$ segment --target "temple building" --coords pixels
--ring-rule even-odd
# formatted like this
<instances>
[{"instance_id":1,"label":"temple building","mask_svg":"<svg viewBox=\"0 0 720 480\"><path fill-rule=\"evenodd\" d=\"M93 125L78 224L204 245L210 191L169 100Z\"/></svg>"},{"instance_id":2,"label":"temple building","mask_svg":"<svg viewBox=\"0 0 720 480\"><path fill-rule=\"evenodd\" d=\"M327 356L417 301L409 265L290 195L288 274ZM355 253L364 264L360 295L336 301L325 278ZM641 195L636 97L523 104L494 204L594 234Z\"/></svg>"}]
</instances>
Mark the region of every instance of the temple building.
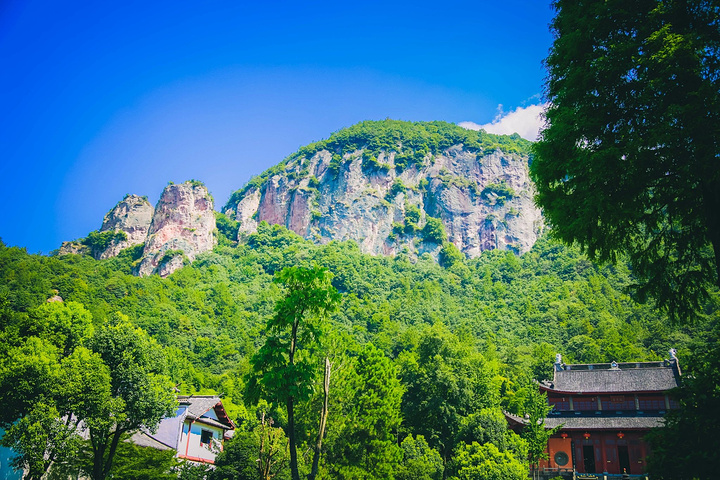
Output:
<instances>
[{"instance_id":1,"label":"temple building","mask_svg":"<svg viewBox=\"0 0 720 480\"><path fill-rule=\"evenodd\" d=\"M645 472L649 447L643 438L652 428L663 425L663 417L671 409L677 408L677 403L669 397L668 391L680 385L680 371L675 352L671 349L671 359L657 362L594 364L563 364L559 354L556 358L553 381L539 383L540 390L546 393L548 402L553 408L545 421L546 428L562 427L548 440L549 459L540 463L542 469L552 472L582 474L581 478L601 478L605 475L641 475ZM524 419L506 413L511 429L521 429Z\"/></svg>"}]
</instances>

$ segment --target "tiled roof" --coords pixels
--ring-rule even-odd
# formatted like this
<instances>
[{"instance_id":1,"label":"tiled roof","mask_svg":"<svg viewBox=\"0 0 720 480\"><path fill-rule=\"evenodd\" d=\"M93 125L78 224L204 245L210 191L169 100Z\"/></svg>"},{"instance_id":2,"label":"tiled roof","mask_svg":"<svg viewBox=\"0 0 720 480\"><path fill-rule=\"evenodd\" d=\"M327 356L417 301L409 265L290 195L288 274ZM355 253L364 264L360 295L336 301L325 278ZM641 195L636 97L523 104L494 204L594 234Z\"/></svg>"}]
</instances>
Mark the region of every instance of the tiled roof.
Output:
<instances>
[{"instance_id":1,"label":"tiled roof","mask_svg":"<svg viewBox=\"0 0 720 480\"><path fill-rule=\"evenodd\" d=\"M679 375L673 363L664 364L660 362L636 363L619 364L613 369L608 365L566 365L556 371L551 385L545 389L571 393L614 393L643 392L663 392L678 386Z\"/></svg>"},{"instance_id":2,"label":"tiled roof","mask_svg":"<svg viewBox=\"0 0 720 480\"><path fill-rule=\"evenodd\" d=\"M189 396L178 396L178 401L181 406L187 406L187 411L186 416L193 420L201 418L205 413L219 405L221 401L220 397L207 395L193 395ZM234 424L227 416L223 408L215 411L218 416L219 421L217 426L227 429L234 428ZM213 420L208 418L203 418L203 421Z\"/></svg>"},{"instance_id":3,"label":"tiled roof","mask_svg":"<svg viewBox=\"0 0 720 480\"><path fill-rule=\"evenodd\" d=\"M175 445L168 445L159 440L155 438L149 433L142 431L137 431L130 437L129 441L136 445L143 447L149 447L160 450L174 450L178 447Z\"/></svg>"},{"instance_id":4,"label":"tiled roof","mask_svg":"<svg viewBox=\"0 0 720 480\"><path fill-rule=\"evenodd\" d=\"M563 425L562 430L627 430L640 429L644 430L662 426L664 422L663 416L651 415L644 415L640 416L582 416L574 417L570 416L562 417L553 417L545 418L545 424L546 428L553 428L559 425ZM528 420L504 411L506 418L511 425L526 425Z\"/></svg>"},{"instance_id":5,"label":"tiled roof","mask_svg":"<svg viewBox=\"0 0 720 480\"><path fill-rule=\"evenodd\" d=\"M214 407L220 402L220 398L217 396L177 396L178 401L181 406L187 406L187 414L193 418L198 418Z\"/></svg>"},{"instance_id":6,"label":"tiled roof","mask_svg":"<svg viewBox=\"0 0 720 480\"><path fill-rule=\"evenodd\" d=\"M586 417L567 417L545 418L545 425L550 428L563 424L562 430L600 430L604 429L615 430L649 429L662 426L665 422L662 416L644 416L594 417L588 416Z\"/></svg>"}]
</instances>

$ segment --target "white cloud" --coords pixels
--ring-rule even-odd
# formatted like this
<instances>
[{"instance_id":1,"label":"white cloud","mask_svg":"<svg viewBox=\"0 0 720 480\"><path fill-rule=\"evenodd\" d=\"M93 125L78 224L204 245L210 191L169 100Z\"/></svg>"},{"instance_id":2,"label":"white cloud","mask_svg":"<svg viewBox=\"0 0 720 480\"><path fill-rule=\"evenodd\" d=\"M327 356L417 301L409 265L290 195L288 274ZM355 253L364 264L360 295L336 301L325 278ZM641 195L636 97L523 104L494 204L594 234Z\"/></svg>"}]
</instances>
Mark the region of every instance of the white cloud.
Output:
<instances>
[{"instance_id":1,"label":"white cloud","mask_svg":"<svg viewBox=\"0 0 720 480\"><path fill-rule=\"evenodd\" d=\"M543 114L546 108L546 104L538 104L525 107L519 107L512 112L506 113L502 110L502 104L498 108L499 112L493 121L489 123L481 125L473 122L462 122L457 125L472 130L478 130L482 129L489 133L498 134L508 134L517 133L525 139L533 141L537 140L539 132L544 123Z\"/></svg>"}]
</instances>

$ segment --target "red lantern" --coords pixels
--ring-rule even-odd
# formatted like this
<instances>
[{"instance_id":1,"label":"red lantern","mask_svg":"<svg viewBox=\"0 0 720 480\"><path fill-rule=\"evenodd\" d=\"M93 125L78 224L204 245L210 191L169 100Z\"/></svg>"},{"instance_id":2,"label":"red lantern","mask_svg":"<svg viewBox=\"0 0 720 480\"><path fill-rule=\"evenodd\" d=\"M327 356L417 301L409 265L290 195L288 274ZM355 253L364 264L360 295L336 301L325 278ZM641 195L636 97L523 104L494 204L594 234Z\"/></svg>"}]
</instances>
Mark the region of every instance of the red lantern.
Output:
<instances>
[{"instance_id":1,"label":"red lantern","mask_svg":"<svg viewBox=\"0 0 720 480\"><path fill-rule=\"evenodd\" d=\"M623 432L619 432L618 434L617 432L617 436L621 439L623 439L625 435Z\"/></svg>"},{"instance_id":2,"label":"red lantern","mask_svg":"<svg viewBox=\"0 0 720 480\"><path fill-rule=\"evenodd\" d=\"M589 439L591 435L589 434L591 433L587 433L587 432L583 434L583 437L587 440Z\"/></svg>"},{"instance_id":3,"label":"red lantern","mask_svg":"<svg viewBox=\"0 0 720 480\"><path fill-rule=\"evenodd\" d=\"M565 439L568 437L568 434L564 432L562 434L561 432L561 436L564 440Z\"/></svg>"}]
</instances>

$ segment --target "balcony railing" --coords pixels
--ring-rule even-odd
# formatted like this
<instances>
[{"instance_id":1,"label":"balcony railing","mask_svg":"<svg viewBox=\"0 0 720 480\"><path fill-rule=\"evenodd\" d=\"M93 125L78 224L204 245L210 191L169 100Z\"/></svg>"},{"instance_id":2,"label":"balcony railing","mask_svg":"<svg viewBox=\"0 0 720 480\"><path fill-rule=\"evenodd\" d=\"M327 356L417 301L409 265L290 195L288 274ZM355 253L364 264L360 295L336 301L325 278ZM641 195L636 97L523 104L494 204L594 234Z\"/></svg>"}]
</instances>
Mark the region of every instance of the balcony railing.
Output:
<instances>
[{"instance_id":1,"label":"balcony railing","mask_svg":"<svg viewBox=\"0 0 720 480\"><path fill-rule=\"evenodd\" d=\"M651 480L647 474L618 474L596 473L579 473L572 470L562 469L551 469L547 468L541 470L538 472L540 480L549 480L561 477L565 480L625 480L629 479L634 480Z\"/></svg>"}]
</instances>

